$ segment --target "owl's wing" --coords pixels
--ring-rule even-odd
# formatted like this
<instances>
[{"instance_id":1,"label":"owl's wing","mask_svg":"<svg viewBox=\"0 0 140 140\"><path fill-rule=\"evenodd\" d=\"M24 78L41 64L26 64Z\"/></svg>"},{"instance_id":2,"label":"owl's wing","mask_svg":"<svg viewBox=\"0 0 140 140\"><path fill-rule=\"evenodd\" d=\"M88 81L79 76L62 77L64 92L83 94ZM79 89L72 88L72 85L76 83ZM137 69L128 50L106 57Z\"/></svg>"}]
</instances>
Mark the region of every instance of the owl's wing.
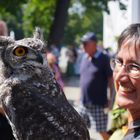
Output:
<instances>
[{"instance_id":1,"label":"owl's wing","mask_svg":"<svg viewBox=\"0 0 140 140\"><path fill-rule=\"evenodd\" d=\"M11 120L12 122L16 127L23 136L30 132L31 130L34 135L35 136L31 138L39 138L41 134L42 136L43 134L43 138L55 138L59 140L59 138L63 140L64 137L64 139L69 138L73 139L88 140L89 136L88 131L84 122L81 118L80 116L75 110L68 102L63 92L60 87L54 79L44 83L42 79L38 79L38 81L31 79L30 80L16 85L12 88L11 100L9 105L6 109L10 117L11 114ZM22 126L26 125L26 127Z\"/></svg>"}]
</instances>

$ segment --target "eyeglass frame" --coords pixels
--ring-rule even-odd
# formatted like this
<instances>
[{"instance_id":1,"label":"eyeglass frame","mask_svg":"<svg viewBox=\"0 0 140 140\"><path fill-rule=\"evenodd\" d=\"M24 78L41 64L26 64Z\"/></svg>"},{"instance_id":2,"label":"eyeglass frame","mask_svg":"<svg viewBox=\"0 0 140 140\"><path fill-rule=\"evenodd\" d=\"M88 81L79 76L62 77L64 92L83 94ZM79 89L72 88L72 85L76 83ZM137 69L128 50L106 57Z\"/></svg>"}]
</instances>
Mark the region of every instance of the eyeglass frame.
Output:
<instances>
[{"instance_id":1,"label":"eyeglass frame","mask_svg":"<svg viewBox=\"0 0 140 140\"><path fill-rule=\"evenodd\" d=\"M136 79L140 78L140 65L133 63L124 64L117 58L112 58L110 61L110 65L112 70L115 72L119 72L122 68L123 67L124 67L127 74L131 77ZM132 67L135 68L133 67L137 68L137 72L138 70L139 72L138 76L133 76L131 72L130 74L130 71L128 67L130 66ZM117 68L116 70L115 66L118 64L120 68Z\"/></svg>"}]
</instances>

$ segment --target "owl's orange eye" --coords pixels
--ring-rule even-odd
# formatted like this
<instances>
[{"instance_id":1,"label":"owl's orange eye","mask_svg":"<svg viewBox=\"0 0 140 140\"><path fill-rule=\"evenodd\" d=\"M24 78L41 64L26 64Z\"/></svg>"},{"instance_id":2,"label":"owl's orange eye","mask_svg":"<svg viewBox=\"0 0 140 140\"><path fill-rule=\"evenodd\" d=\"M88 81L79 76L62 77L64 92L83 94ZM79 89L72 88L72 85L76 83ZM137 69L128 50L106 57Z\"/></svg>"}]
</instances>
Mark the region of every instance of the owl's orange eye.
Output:
<instances>
[{"instance_id":1,"label":"owl's orange eye","mask_svg":"<svg viewBox=\"0 0 140 140\"><path fill-rule=\"evenodd\" d=\"M14 55L19 56L24 56L27 52L27 48L22 46L21 47L17 47L14 51Z\"/></svg>"}]
</instances>

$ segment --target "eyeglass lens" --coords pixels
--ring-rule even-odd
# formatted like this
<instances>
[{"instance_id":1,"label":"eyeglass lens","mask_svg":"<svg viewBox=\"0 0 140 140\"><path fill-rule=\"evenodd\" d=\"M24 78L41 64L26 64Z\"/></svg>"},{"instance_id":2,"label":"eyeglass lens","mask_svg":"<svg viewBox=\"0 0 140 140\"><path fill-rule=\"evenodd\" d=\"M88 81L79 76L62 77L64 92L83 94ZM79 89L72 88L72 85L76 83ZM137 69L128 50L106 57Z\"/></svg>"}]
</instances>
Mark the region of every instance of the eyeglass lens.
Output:
<instances>
[{"instance_id":1,"label":"eyeglass lens","mask_svg":"<svg viewBox=\"0 0 140 140\"><path fill-rule=\"evenodd\" d=\"M139 78L140 76L140 66L135 64L131 63L125 65L121 64L123 63L121 62L117 59L112 59L111 62L111 66L112 70L114 70L116 72L120 71L122 67L122 65L125 69L125 70L128 74L129 75L134 78Z\"/></svg>"}]
</instances>

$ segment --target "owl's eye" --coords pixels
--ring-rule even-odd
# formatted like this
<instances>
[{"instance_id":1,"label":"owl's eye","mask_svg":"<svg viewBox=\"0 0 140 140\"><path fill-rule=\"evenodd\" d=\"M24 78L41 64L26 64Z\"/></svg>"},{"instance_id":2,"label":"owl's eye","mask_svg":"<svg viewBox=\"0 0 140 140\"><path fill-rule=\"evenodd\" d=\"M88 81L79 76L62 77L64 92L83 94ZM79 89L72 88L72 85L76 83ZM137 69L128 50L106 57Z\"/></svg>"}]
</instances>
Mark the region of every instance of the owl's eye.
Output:
<instances>
[{"instance_id":1,"label":"owl's eye","mask_svg":"<svg viewBox=\"0 0 140 140\"><path fill-rule=\"evenodd\" d=\"M13 52L15 54L13 55L20 56L24 56L27 52L27 48L22 46L15 48Z\"/></svg>"}]
</instances>

